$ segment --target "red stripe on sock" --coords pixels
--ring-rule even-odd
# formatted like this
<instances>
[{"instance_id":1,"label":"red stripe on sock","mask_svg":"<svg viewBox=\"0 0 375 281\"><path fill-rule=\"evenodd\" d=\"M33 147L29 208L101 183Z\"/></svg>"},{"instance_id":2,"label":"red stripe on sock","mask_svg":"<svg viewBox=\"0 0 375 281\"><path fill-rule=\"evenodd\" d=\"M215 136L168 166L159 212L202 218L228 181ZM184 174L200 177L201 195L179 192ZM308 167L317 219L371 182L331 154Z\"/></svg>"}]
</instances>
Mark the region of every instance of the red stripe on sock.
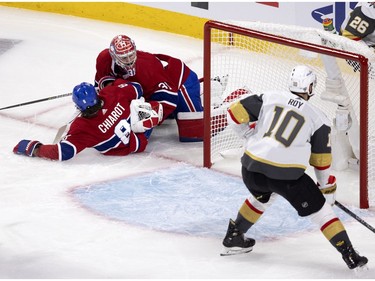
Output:
<instances>
[{"instance_id":1,"label":"red stripe on sock","mask_svg":"<svg viewBox=\"0 0 375 281\"><path fill-rule=\"evenodd\" d=\"M320 230L323 231L324 231L325 227L326 228L333 223L339 220L340 219L336 218L330 220L322 226Z\"/></svg>"},{"instance_id":2,"label":"red stripe on sock","mask_svg":"<svg viewBox=\"0 0 375 281\"><path fill-rule=\"evenodd\" d=\"M263 213L263 212L259 210L252 205L248 199L246 199L245 202L248 207L256 213L262 215Z\"/></svg>"}]
</instances>

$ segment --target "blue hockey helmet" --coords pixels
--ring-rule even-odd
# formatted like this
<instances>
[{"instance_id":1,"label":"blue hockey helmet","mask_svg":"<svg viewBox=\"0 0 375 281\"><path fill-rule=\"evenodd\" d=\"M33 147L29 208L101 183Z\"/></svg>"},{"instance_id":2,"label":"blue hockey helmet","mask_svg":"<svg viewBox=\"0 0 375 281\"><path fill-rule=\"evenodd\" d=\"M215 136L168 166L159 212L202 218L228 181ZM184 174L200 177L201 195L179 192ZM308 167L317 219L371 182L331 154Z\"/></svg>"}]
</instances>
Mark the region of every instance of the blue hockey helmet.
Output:
<instances>
[{"instance_id":1,"label":"blue hockey helmet","mask_svg":"<svg viewBox=\"0 0 375 281\"><path fill-rule=\"evenodd\" d=\"M91 84L86 82L82 82L82 83L74 87L72 95L72 99L76 106L80 111L84 111L89 108L92 107L98 103L97 93L95 87Z\"/></svg>"}]
</instances>

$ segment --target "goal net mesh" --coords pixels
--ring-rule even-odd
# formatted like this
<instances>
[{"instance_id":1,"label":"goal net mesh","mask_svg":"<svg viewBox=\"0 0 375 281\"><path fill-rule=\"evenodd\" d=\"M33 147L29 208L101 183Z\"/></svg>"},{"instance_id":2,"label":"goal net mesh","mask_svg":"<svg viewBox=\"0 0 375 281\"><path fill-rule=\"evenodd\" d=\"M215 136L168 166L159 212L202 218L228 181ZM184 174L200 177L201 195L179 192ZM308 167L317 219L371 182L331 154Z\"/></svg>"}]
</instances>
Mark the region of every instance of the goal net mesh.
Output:
<instances>
[{"instance_id":1,"label":"goal net mesh","mask_svg":"<svg viewBox=\"0 0 375 281\"><path fill-rule=\"evenodd\" d=\"M296 65L303 64L310 66L315 71L318 81L314 97L309 101L322 109L333 122L336 115L337 103L325 100L320 97L326 89L326 77L335 77L339 74L342 79L343 87L349 97L352 110L350 115L352 119L351 138L347 136L348 132L336 132L337 135L344 134L348 140L351 148L349 158L359 159L359 130L366 121L368 132L361 132L361 137L366 136L367 140L368 159L364 160L367 164L368 200L373 207L375 200L375 123L368 121L374 116L375 88L375 74L372 78L372 62L375 66L375 53L366 46L335 34L318 29L267 23L230 21L232 22L219 23L229 28L223 29L213 26L210 30L210 38L205 38L205 43L209 39L210 52L209 56L205 56L205 66L210 68L210 77L228 77L227 82L222 89L213 86L211 81L211 91L210 95L211 105L210 160L213 164L221 159L223 154L230 152L243 152L243 139L239 138L227 125L225 113L230 103L244 96L234 94L239 89L248 89L250 94L259 94L263 91L275 89L288 90L288 79L291 71ZM285 45L282 40L277 42L280 36L298 41L327 47L361 55L368 59L369 65L369 73L368 86L365 91L361 93L360 66L358 62L344 58L320 54L315 51L307 50L292 46ZM231 26L258 31L268 34L277 35L275 40L270 41L242 34L230 29ZM360 120L360 95L368 93L368 103L365 108L366 112L366 120ZM324 63L323 58L333 61L336 66L331 72ZM333 159L341 158L341 151L333 149Z\"/></svg>"}]
</instances>

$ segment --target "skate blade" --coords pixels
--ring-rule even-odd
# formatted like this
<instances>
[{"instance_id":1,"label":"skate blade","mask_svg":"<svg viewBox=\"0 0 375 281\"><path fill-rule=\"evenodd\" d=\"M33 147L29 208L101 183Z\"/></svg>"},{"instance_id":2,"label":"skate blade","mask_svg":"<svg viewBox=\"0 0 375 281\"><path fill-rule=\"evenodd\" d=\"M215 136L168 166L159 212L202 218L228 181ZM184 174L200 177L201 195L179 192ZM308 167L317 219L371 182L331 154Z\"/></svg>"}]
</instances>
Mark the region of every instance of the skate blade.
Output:
<instances>
[{"instance_id":1,"label":"skate blade","mask_svg":"<svg viewBox=\"0 0 375 281\"><path fill-rule=\"evenodd\" d=\"M219 256L228 256L242 254L250 252L253 250L253 247L245 248L235 247L229 248L225 247L223 252L219 254L221 255Z\"/></svg>"},{"instance_id":2,"label":"skate blade","mask_svg":"<svg viewBox=\"0 0 375 281\"><path fill-rule=\"evenodd\" d=\"M368 263L361 265L357 266L359 267L354 268L354 272L357 274L361 274L361 272L368 271L369 269L368 265L366 264Z\"/></svg>"}]
</instances>

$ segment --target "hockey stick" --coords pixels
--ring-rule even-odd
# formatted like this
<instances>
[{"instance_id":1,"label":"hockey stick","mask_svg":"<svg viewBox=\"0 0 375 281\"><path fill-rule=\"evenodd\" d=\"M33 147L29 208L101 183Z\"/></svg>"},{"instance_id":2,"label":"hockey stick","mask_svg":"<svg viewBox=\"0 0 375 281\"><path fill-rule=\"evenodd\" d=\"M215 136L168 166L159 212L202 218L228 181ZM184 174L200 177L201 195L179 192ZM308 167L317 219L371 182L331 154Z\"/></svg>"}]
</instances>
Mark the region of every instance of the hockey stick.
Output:
<instances>
[{"instance_id":1,"label":"hockey stick","mask_svg":"<svg viewBox=\"0 0 375 281\"><path fill-rule=\"evenodd\" d=\"M337 201L336 200L334 204L346 213L353 217L355 219L370 230L375 233L375 228L370 225L366 222L351 211L339 202Z\"/></svg>"},{"instance_id":2,"label":"hockey stick","mask_svg":"<svg viewBox=\"0 0 375 281\"><path fill-rule=\"evenodd\" d=\"M28 105L30 104L37 103L45 101L47 101L64 97L70 96L73 94L71 93L66 93L64 94L58 95L41 99L36 100L23 103L18 104L5 107L1 108L0 109L1 110L3 110L17 107L22 106ZM203 81L203 77L199 79L199 82L202 83Z\"/></svg>"},{"instance_id":3,"label":"hockey stick","mask_svg":"<svg viewBox=\"0 0 375 281\"><path fill-rule=\"evenodd\" d=\"M30 104L37 103L45 101L47 101L64 97L70 96L73 94L71 93L66 93L64 94L58 95L41 99L36 100L23 103L18 104L5 107L1 108L0 109L1 110L13 108L21 106L29 105Z\"/></svg>"}]
</instances>

